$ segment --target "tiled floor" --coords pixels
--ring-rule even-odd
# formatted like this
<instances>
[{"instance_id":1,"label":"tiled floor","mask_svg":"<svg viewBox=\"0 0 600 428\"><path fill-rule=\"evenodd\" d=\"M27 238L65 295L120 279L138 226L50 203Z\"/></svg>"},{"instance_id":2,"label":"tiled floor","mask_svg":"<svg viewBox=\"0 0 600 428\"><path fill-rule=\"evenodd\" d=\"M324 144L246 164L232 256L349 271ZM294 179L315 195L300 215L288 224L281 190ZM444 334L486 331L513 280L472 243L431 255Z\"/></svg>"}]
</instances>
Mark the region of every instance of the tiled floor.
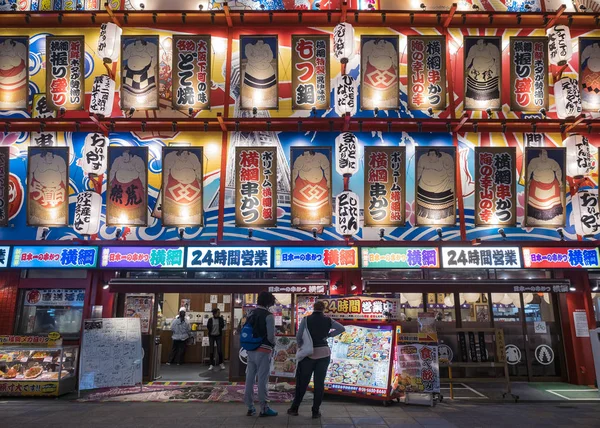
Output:
<instances>
[{"instance_id":1,"label":"tiled floor","mask_svg":"<svg viewBox=\"0 0 600 428\"><path fill-rule=\"evenodd\" d=\"M102 427L153 428L179 427L183 428L212 427L258 428L263 427L323 427L327 428L384 427L396 428L403 427L482 427L486 428L499 427L598 427L600 419L600 405L592 403L508 403L502 404L480 403L441 403L432 408L401 405L386 407L374 402L339 399L325 402L321 410L323 415L319 421L310 418L310 402L300 408L300 416L294 417L286 415L287 405L276 404L272 407L279 412L280 416L268 418L246 417L244 405L229 403L206 404L199 403L77 403L64 399L55 400L45 399L38 400L6 399L0 402L0 427L39 428L68 428L73 427L98 428Z\"/></svg>"}]
</instances>

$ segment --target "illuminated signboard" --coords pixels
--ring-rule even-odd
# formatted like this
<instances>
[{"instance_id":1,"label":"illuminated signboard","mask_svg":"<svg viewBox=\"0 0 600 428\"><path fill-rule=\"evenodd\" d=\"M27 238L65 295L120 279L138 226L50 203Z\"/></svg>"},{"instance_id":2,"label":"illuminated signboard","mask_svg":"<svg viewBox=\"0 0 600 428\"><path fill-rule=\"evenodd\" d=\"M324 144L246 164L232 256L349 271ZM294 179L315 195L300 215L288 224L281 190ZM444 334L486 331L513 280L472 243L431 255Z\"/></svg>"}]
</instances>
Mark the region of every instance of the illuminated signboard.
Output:
<instances>
[{"instance_id":1,"label":"illuminated signboard","mask_svg":"<svg viewBox=\"0 0 600 428\"><path fill-rule=\"evenodd\" d=\"M521 261L518 247L483 248L465 247L452 247L450 248L442 248L442 260L444 268L521 268Z\"/></svg>"},{"instance_id":2,"label":"illuminated signboard","mask_svg":"<svg viewBox=\"0 0 600 428\"><path fill-rule=\"evenodd\" d=\"M117 246L115 247L103 247L101 253L101 261L100 266L104 268L130 268L134 269L139 268L183 268L184 264L184 256L185 252L183 247L123 247Z\"/></svg>"},{"instance_id":3,"label":"illuminated signboard","mask_svg":"<svg viewBox=\"0 0 600 428\"><path fill-rule=\"evenodd\" d=\"M9 253L10 247L8 246L0 246L0 268L4 268L8 266L9 257Z\"/></svg>"},{"instance_id":4,"label":"illuminated signboard","mask_svg":"<svg viewBox=\"0 0 600 428\"><path fill-rule=\"evenodd\" d=\"M271 247L266 247L189 247L187 250L187 257L186 268L217 268L238 269L266 269L271 268Z\"/></svg>"},{"instance_id":5,"label":"illuminated signboard","mask_svg":"<svg viewBox=\"0 0 600 428\"><path fill-rule=\"evenodd\" d=\"M98 247L56 246L18 246L14 248L11 261L11 267L16 268L95 268L97 259Z\"/></svg>"},{"instance_id":6,"label":"illuminated signboard","mask_svg":"<svg viewBox=\"0 0 600 428\"><path fill-rule=\"evenodd\" d=\"M436 268L440 267L439 253L437 248L409 248L387 247L370 247L366 248L362 248L362 268Z\"/></svg>"},{"instance_id":7,"label":"illuminated signboard","mask_svg":"<svg viewBox=\"0 0 600 428\"><path fill-rule=\"evenodd\" d=\"M275 247L275 268L297 268L301 269L312 268L332 269L339 268L358 268L358 253L357 248L337 247L330 248L322 247Z\"/></svg>"},{"instance_id":8,"label":"illuminated signboard","mask_svg":"<svg viewBox=\"0 0 600 428\"><path fill-rule=\"evenodd\" d=\"M549 248L525 247L523 250L523 259L525 268L596 268L600 267L598 248Z\"/></svg>"}]
</instances>

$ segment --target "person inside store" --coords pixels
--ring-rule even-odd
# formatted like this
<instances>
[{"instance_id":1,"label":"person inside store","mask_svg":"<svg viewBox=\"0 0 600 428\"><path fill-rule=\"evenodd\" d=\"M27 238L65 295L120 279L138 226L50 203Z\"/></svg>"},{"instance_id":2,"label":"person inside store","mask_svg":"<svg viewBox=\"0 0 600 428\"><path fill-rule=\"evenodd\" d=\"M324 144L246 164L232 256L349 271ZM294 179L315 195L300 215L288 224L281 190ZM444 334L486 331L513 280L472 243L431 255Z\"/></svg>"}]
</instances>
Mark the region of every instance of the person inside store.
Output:
<instances>
[{"instance_id":1,"label":"person inside store","mask_svg":"<svg viewBox=\"0 0 600 428\"><path fill-rule=\"evenodd\" d=\"M321 301L317 301L314 305L313 313L309 316L304 318L300 324L296 337L299 350L304 345L303 334L307 328L313 343L313 353L307 357L302 359L298 363L296 374L296 382L295 397L291 406L287 412L290 415L297 416L300 405L303 399L311 379L314 373L314 394L312 412L313 419L317 419L321 416L320 409L324 393L324 384L327 371L330 361L331 351L327 341L328 337L334 337L344 332L346 327L324 315L325 304Z\"/></svg>"},{"instance_id":2,"label":"person inside store","mask_svg":"<svg viewBox=\"0 0 600 428\"><path fill-rule=\"evenodd\" d=\"M223 346L222 341L222 334L225 328L225 320L221 315L219 309L216 308L212 310L213 317L208 320L207 325L209 338L210 354L210 363L209 370L212 371L215 366L220 365L221 370L225 370L225 366L223 362L223 354L222 350ZM217 354L217 360L215 360L215 344L217 349L216 356Z\"/></svg>"},{"instance_id":3,"label":"person inside store","mask_svg":"<svg viewBox=\"0 0 600 428\"><path fill-rule=\"evenodd\" d=\"M248 408L247 416L253 416L257 413L254 404L254 387L255 381L258 385L258 398L260 403L261 409L259 416L263 417L272 416L277 416L278 412L270 408L268 404L268 383L269 379L272 354L275 343L275 319L269 308L275 305L275 298L273 294L268 292L262 292L258 295L257 302L257 306L248 317L246 324L252 326L253 334L254 338L262 338L260 345L254 350L247 350L247 364L244 402Z\"/></svg>"},{"instance_id":4,"label":"person inside store","mask_svg":"<svg viewBox=\"0 0 600 428\"><path fill-rule=\"evenodd\" d=\"M167 364L177 363L177 365L181 365L183 363L185 352L187 339L191 337L191 328L186 319L186 313L184 308L180 308L179 315L173 321L171 325L172 337L172 347Z\"/></svg>"}]
</instances>

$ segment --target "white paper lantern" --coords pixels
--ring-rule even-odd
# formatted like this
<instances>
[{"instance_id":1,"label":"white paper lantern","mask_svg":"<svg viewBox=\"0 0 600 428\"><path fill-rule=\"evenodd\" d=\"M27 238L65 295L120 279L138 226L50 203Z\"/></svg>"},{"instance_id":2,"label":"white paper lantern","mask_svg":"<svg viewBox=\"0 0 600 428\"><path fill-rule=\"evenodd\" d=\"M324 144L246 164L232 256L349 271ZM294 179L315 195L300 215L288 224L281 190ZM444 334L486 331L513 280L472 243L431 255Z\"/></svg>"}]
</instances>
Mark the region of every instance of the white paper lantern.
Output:
<instances>
[{"instance_id":1,"label":"white paper lantern","mask_svg":"<svg viewBox=\"0 0 600 428\"><path fill-rule=\"evenodd\" d=\"M569 27L564 25L557 25L547 30L549 55L549 60L551 64L561 66L566 64L572 58L572 42Z\"/></svg>"},{"instance_id":2,"label":"white paper lantern","mask_svg":"<svg viewBox=\"0 0 600 428\"><path fill-rule=\"evenodd\" d=\"M421 304L421 300L419 299L417 300L410 300L408 301L408 305L411 307L419 307Z\"/></svg>"},{"instance_id":3,"label":"white paper lantern","mask_svg":"<svg viewBox=\"0 0 600 428\"><path fill-rule=\"evenodd\" d=\"M465 301L469 303L473 303L477 301L480 297L480 293L463 293L465 294L461 294L461 298L464 298Z\"/></svg>"},{"instance_id":4,"label":"white paper lantern","mask_svg":"<svg viewBox=\"0 0 600 428\"><path fill-rule=\"evenodd\" d=\"M73 225L73 229L77 232L83 235L92 235L98 233L100 225L100 216L102 204L102 198L100 194L90 191L86 191L78 194L77 196L74 219Z\"/></svg>"},{"instance_id":5,"label":"white paper lantern","mask_svg":"<svg viewBox=\"0 0 600 428\"><path fill-rule=\"evenodd\" d=\"M422 297L421 293L403 293L401 296L407 301L416 301L418 300L420 305Z\"/></svg>"},{"instance_id":6,"label":"white paper lantern","mask_svg":"<svg viewBox=\"0 0 600 428\"><path fill-rule=\"evenodd\" d=\"M506 306L511 304L512 302L513 304L513 300L508 294L504 294L504 295L501 301L500 302L501 304L506 305Z\"/></svg>"},{"instance_id":7,"label":"white paper lantern","mask_svg":"<svg viewBox=\"0 0 600 428\"><path fill-rule=\"evenodd\" d=\"M349 191L342 191L336 198L336 205L335 209L336 217L336 232L344 236L351 236L356 234L360 229L359 220L360 222L359 211L359 198L356 193Z\"/></svg>"},{"instance_id":8,"label":"white paper lantern","mask_svg":"<svg viewBox=\"0 0 600 428\"><path fill-rule=\"evenodd\" d=\"M95 77L93 85L89 111L94 114L101 115L105 117L110 117L113 109L115 89L115 82L107 75L102 75Z\"/></svg>"},{"instance_id":9,"label":"white paper lantern","mask_svg":"<svg viewBox=\"0 0 600 428\"><path fill-rule=\"evenodd\" d=\"M492 293L492 302L498 304L496 303L501 303L501 302L505 296L505 293Z\"/></svg>"},{"instance_id":10,"label":"white paper lantern","mask_svg":"<svg viewBox=\"0 0 600 428\"><path fill-rule=\"evenodd\" d=\"M586 189L584 190L579 190L576 194L572 196L571 203L573 211L571 223L575 225L576 233L581 236L585 236L594 235L598 233L600 229L600 212L598 202L598 189Z\"/></svg>"},{"instance_id":11,"label":"white paper lantern","mask_svg":"<svg viewBox=\"0 0 600 428\"><path fill-rule=\"evenodd\" d=\"M335 111L339 116L343 116L348 112L351 116L357 114L357 88L356 81L351 76L346 74L339 77L336 86L334 96Z\"/></svg>"},{"instance_id":12,"label":"white paper lantern","mask_svg":"<svg viewBox=\"0 0 600 428\"><path fill-rule=\"evenodd\" d=\"M577 79L564 78L554 83L554 93L558 119L563 119L572 118L580 115L582 111L582 104Z\"/></svg>"},{"instance_id":13,"label":"white paper lantern","mask_svg":"<svg viewBox=\"0 0 600 428\"><path fill-rule=\"evenodd\" d=\"M533 294L534 293L523 293L523 300L526 305L532 302L534 297Z\"/></svg>"},{"instance_id":14,"label":"white paper lantern","mask_svg":"<svg viewBox=\"0 0 600 428\"><path fill-rule=\"evenodd\" d=\"M101 24L98 45L98 55L107 63L111 63L117 61L121 48L121 41L122 29L117 25L111 22Z\"/></svg>"},{"instance_id":15,"label":"white paper lantern","mask_svg":"<svg viewBox=\"0 0 600 428\"><path fill-rule=\"evenodd\" d=\"M567 175L571 177L582 177L587 175L593 171L593 162L588 139L584 136L580 135L572 135L565 139L563 143L566 148Z\"/></svg>"},{"instance_id":16,"label":"white paper lantern","mask_svg":"<svg viewBox=\"0 0 600 428\"><path fill-rule=\"evenodd\" d=\"M335 141L336 145L335 157L336 167L336 171L341 175L354 175L358 170L358 155L359 143L357 138L352 132L345 132L336 137Z\"/></svg>"},{"instance_id":17,"label":"white paper lantern","mask_svg":"<svg viewBox=\"0 0 600 428\"><path fill-rule=\"evenodd\" d=\"M452 293L444 298L444 304L448 307L454 307L454 297Z\"/></svg>"},{"instance_id":18,"label":"white paper lantern","mask_svg":"<svg viewBox=\"0 0 600 428\"><path fill-rule=\"evenodd\" d=\"M109 140L107 137L99 133L91 133L86 136L84 144L82 160L82 169L87 174L101 175L106 173L107 167L107 159Z\"/></svg>"},{"instance_id":19,"label":"white paper lantern","mask_svg":"<svg viewBox=\"0 0 600 428\"><path fill-rule=\"evenodd\" d=\"M520 297L519 293L508 293L507 295L515 306L520 307Z\"/></svg>"},{"instance_id":20,"label":"white paper lantern","mask_svg":"<svg viewBox=\"0 0 600 428\"><path fill-rule=\"evenodd\" d=\"M354 30L351 24L345 22L337 25L336 26L333 33L334 37L333 51L336 58L342 63L347 63L354 55Z\"/></svg>"},{"instance_id":21,"label":"white paper lantern","mask_svg":"<svg viewBox=\"0 0 600 428\"><path fill-rule=\"evenodd\" d=\"M549 293L543 293L543 299L546 303L547 304L549 305L550 303L550 297Z\"/></svg>"}]
</instances>

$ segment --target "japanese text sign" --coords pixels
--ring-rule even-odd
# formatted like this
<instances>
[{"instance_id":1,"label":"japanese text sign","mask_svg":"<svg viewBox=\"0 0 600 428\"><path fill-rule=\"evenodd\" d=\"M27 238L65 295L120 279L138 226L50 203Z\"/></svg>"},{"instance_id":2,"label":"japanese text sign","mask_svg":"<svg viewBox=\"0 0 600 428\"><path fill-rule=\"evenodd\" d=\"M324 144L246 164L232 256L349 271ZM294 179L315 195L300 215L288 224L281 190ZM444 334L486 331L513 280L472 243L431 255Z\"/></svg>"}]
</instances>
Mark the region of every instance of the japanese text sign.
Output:
<instances>
[{"instance_id":1,"label":"japanese text sign","mask_svg":"<svg viewBox=\"0 0 600 428\"><path fill-rule=\"evenodd\" d=\"M426 110L430 108L437 110L442 110L446 108L446 41L444 36L408 36L407 46L408 76L408 105L410 110Z\"/></svg>"},{"instance_id":2,"label":"japanese text sign","mask_svg":"<svg viewBox=\"0 0 600 428\"><path fill-rule=\"evenodd\" d=\"M24 301L24 306L66 306L83 307L85 299L85 289L31 289L26 291Z\"/></svg>"},{"instance_id":3,"label":"japanese text sign","mask_svg":"<svg viewBox=\"0 0 600 428\"><path fill-rule=\"evenodd\" d=\"M336 222L335 224L337 233L344 236L351 236L355 234L360 230L359 205L359 198L356 193L349 191L344 191L336 196L335 213L336 211Z\"/></svg>"},{"instance_id":4,"label":"japanese text sign","mask_svg":"<svg viewBox=\"0 0 600 428\"><path fill-rule=\"evenodd\" d=\"M357 248L333 247L275 247L274 251L275 257L275 268L296 268L303 269L307 268L318 269L353 268L358 268L358 252Z\"/></svg>"},{"instance_id":5,"label":"japanese text sign","mask_svg":"<svg viewBox=\"0 0 600 428\"><path fill-rule=\"evenodd\" d=\"M293 109L304 110L309 110L313 108L320 110L328 109L330 97L329 46L330 40L330 36L310 36L292 35L292 105Z\"/></svg>"},{"instance_id":6,"label":"japanese text sign","mask_svg":"<svg viewBox=\"0 0 600 428\"><path fill-rule=\"evenodd\" d=\"M46 36L46 84L49 108L53 110L82 110L84 106L85 95L84 70L84 50L85 44L83 36Z\"/></svg>"},{"instance_id":7,"label":"japanese text sign","mask_svg":"<svg viewBox=\"0 0 600 428\"><path fill-rule=\"evenodd\" d=\"M4 268L8 266L9 256L10 247L8 246L0 246L0 268Z\"/></svg>"},{"instance_id":8,"label":"japanese text sign","mask_svg":"<svg viewBox=\"0 0 600 428\"><path fill-rule=\"evenodd\" d=\"M440 267L439 253L437 248L426 248L422 247L418 248L396 247L365 247L361 249L362 255L361 262L363 268L368 268L372 269L379 268L393 269L404 268L436 268Z\"/></svg>"},{"instance_id":9,"label":"japanese text sign","mask_svg":"<svg viewBox=\"0 0 600 428\"><path fill-rule=\"evenodd\" d=\"M444 268L499 268L503 269L512 268L521 268L520 252L518 247L479 248L471 247L445 247L441 249L442 253L442 262Z\"/></svg>"},{"instance_id":10,"label":"japanese text sign","mask_svg":"<svg viewBox=\"0 0 600 428\"><path fill-rule=\"evenodd\" d=\"M114 247L103 247L101 251L101 260L100 267L105 268L130 268L134 269L159 268L183 268L185 251L184 247L126 247L116 246Z\"/></svg>"},{"instance_id":11,"label":"japanese text sign","mask_svg":"<svg viewBox=\"0 0 600 428\"><path fill-rule=\"evenodd\" d=\"M367 297L357 296L355 297L342 297L324 298L319 300L324 302L325 306L324 313L337 320L371 320L380 321L386 318L396 319L398 313L399 303L399 299L391 298Z\"/></svg>"},{"instance_id":12,"label":"japanese text sign","mask_svg":"<svg viewBox=\"0 0 600 428\"><path fill-rule=\"evenodd\" d=\"M548 91L548 78L547 37L510 37L510 81L511 111L538 112L541 108L548 109L549 96Z\"/></svg>"},{"instance_id":13,"label":"japanese text sign","mask_svg":"<svg viewBox=\"0 0 600 428\"><path fill-rule=\"evenodd\" d=\"M253 247L249 248L235 247L189 247L187 250L187 257L186 268L213 268L217 269L221 268L234 269L266 269L271 268L271 247Z\"/></svg>"},{"instance_id":14,"label":"japanese text sign","mask_svg":"<svg viewBox=\"0 0 600 428\"><path fill-rule=\"evenodd\" d=\"M522 248L524 267L529 268L600 268L599 253L597 248L551 248L529 247Z\"/></svg>"},{"instance_id":15,"label":"japanese text sign","mask_svg":"<svg viewBox=\"0 0 600 428\"><path fill-rule=\"evenodd\" d=\"M173 108L177 110L187 110L191 107L193 110L210 109L211 71L211 36L173 35L172 71L173 81Z\"/></svg>"},{"instance_id":16,"label":"japanese text sign","mask_svg":"<svg viewBox=\"0 0 600 428\"><path fill-rule=\"evenodd\" d=\"M24 269L27 268L95 268L97 259L98 247L56 246L18 246L13 248L11 263L11 267Z\"/></svg>"}]
</instances>

